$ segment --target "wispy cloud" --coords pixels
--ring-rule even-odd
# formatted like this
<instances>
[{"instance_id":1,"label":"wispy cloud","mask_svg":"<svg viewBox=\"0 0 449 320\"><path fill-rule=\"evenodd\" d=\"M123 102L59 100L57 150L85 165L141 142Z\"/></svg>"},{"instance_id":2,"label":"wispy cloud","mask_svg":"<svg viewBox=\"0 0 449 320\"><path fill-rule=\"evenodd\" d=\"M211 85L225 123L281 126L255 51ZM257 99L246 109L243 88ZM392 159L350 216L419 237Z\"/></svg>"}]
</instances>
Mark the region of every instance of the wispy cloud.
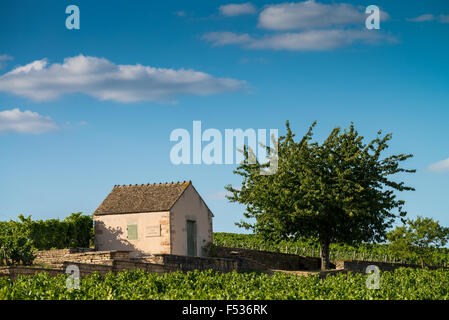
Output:
<instances>
[{"instance_id":1,"label":"wispy cloud","mask_svg":"<svg viewBox=\"0 0 449 320\"><path fill-rule=\"evenodd\" d=\"M186 12L184 11L175 11L174 14L181 17L185 17L186 16Z\"/></svg>"},{"instance_id":2,"label":"wispy cloud","mask_svg":"<svg viewBox=\"0 0 449 320\"><path fill-rule=\"evenodd\" d=\"M227 196L233 195L230 192L226 191L219 191L219 192L208 194L206 196L207 199L212 200L224 200L226 199L226 195Z\"/></svg>"},{"instance_id":3,"label":"wispy cloud","mask_svg":"<svg viewBox=\"0 0 449 320\"><path fill-rule=\"evenodd\" d=\"M212 43L212 45L216 46L220 46L232 44L247 44L253 41L253 39L247 34L238 34L231 32L211 32L203 35L203 39Z\"/></svg>"},{"instance_id":4,"label":"wispy cloud","mask_svg":"<svg viewBox=\"0 0 449 320\"><path fill-rule=\"evenodd\" d=\"M1 56L0 54L0 61L10 60L15 59L11 56L6 54L2 54Z\"/></svg>"},{"instance_id":5,"label":"wispy cloud","mask_svg":"<svg viewBox=\"0 0 449 320\"><path fill-rule=\"evenodd\" d=\"M229 4L220 6L219 9L220 14L227 16L236 16L249 14L253 14L257 13L257 8L252 4L248 2L249 3L237 4Z\"/></svg>"},{"instance_id":6,"label":"wispy cloud","mask_svg":"<svg viewBox=\"0 0 449 320\"><path fill-rule=\"evenodd\" d=\"M410 22L430 22L435 21L441 23L449 23L449 15L440 14L439 16L436 16L432 14L423 14L413 18L407 18L406 20Z\"/></svg>"},{"instance_id":7,"label":"wispy cloud","mask_svg":"<svg viewBox=\"0 0 449 320\"><path fill-rule=\"evenodd\" d=\"M366 16L364 8L345 3L323 4L311 0L295 3L283 3L265 6L258 16L258 28L270 30L267 34L254 36L247 33L221 32L210 32L203 35L203 39L209 42L214 46L239 45L247 49L259 49L299 51L319 51L330 50L347 46L356 43L366 43L397 42L394 37L383 32L364 29ZM384 21L389 18L389 14L381 10L380 17ZM353 26L358 24L360 28L354 29Z\"/></svg>"},{"instance_id":8,"label":"wispy cloud","mask_svg":"<svg viewBox=\"0 0 449 320\"><path fill-rule=\"evenodd\" d=\"M258 25L261 28L275 30L288 30L336 26L341 26L355 24L363 25L366 18L366 14L361 8L348 4L343 3L327 4L318 3L313 1L308 1L292 3L284 3L268 6L260 13ZM389 14L381 10L381 20L383 21L389 18Z\"/></svg>"},{"instance_id":9,"label":"wispy cloud","mask_svg":"<svg viewBox=\"0 0 449 320\"><path fill-rule=\"evenodd\" d=\"M29 111L21 111L17 107L16 109L1 111L0 114L0 132L5 132L9 131L21 133L27 133L38 134L46 132L57 129L57 125L55 123L50 117L46 116L42 116L35 112Z\"/></svg>"},{"instance_id":10,"label":"wispy cloud","mask_svg":"<svg viewBox=\"0 0 449 320\"><path fill-rule=\"evenodd\" d=\"M336 30L309 30L293 33L283 33L267 36L260 38L253 38L246 34L236 34L228 32L214 32L205 34L203 38L211 43L215 46L220 46L234 44L241 45L247 49L265 49L278 50L301 51L317 51L330 50L350 45L355 42L370 43L378 43L382 41L395 42L395 38L386 34L375 33L364 30L359 31L355 30L350 30L338 29Z\"/></svg>"},{"instance_id":11,"label":"wispy cloud","mask_svg":"<svg viewBox=\"0 0 449 320\"><path fill-rule=\"evenodd\" d=\"M7 61L15 59L11 56L6 54L2 54L1 56L0 54L0 69L4 68L6 64L6 60Z\"/></svg>"},{"instance_id":12,"label":"wispy cloud","mask_svg":"<svg viewBox=\"0 0 449 320\"><path fill-rule=\"evenodd\" d=\"M449 158L444 160L443 160L430 165L428 168L430 171L437 172L449 172Z\"/></svg>"},{"instance_id":13,"label":"wispy cloud","mask_svg":"<svg viewBox=\"0 0 449 320\"><path fill-rule=\"evenodd\" d=\"M432 14L422 14L422 15L412 18L405 19L408 21L413 22L427 22L435 20L435 16Z\"/></svg>"},{"instance_id":14,"label":"wispy cloud","mask_svg":"<svg viewBox=\"0 0 449 320\"><path fill-rule=\"evenodd\" d=\"M442 23L449 23L449 14L447 15L441 14L439 17L439 22Z\"/></svg>"},{"instance_id":15,"label":"wispy cloud","mask_svg":"<svg viewBox=\"0 0 449 320\"><path fill-rule=\"evenodd\" d=\"M71 93L82 93L101 100L110 100L118 102L158 101L166 102L178 95L186 94L197 95L207 95L242 89L247 82L229 78L218 78L206 73L188 69L174 69L156 68L139 64L133 65L118 65L104 58L80 55L73 57L65 58L63 63L48 64L47 59L37 60L26 65L18 67L7 73L0 76L0 91L11 93L39 101L52 100Z\"/></svg>"}]
</instances>

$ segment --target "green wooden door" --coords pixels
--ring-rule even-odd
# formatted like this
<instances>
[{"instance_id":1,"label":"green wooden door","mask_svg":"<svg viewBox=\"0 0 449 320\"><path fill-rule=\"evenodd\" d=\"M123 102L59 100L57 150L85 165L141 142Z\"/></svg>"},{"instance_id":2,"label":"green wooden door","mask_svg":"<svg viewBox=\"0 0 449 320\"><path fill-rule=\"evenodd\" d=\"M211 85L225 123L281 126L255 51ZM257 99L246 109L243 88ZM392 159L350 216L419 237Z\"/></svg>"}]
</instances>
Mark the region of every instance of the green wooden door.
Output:
<instances>
[{"instance_id":1,"label":"green wooden door","mask_svg":"<svg viewBox=\"0 0 449 320\"><path fill-rule=\"evenodd\" d=\"M193 221L187 221L187 255L190 256L195 256L195 222Z\"/></svg>"}]
</instances>

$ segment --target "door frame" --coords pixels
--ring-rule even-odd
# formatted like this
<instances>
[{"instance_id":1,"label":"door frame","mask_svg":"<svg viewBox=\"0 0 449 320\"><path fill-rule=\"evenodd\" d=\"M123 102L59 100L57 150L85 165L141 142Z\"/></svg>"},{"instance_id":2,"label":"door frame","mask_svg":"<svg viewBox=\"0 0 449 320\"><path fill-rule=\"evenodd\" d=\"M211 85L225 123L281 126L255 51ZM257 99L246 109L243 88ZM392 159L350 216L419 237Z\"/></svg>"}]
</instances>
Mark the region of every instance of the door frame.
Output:
<instances>
[{"instance_id":1,"label":"door frame","mask_svg":"<svg viewBox=\"0 0 449 320\"><path fill-rule=\"evenodd\" d=\"M186 255L189 256L197 256L197 223L196 219L193 219L189 217L190 218L186 218ZM188 226L189 222L193 224L193 255L189 255L189 249L188 251L189 246L188 242L189 242Z\"/></svg>"}]
</instances>

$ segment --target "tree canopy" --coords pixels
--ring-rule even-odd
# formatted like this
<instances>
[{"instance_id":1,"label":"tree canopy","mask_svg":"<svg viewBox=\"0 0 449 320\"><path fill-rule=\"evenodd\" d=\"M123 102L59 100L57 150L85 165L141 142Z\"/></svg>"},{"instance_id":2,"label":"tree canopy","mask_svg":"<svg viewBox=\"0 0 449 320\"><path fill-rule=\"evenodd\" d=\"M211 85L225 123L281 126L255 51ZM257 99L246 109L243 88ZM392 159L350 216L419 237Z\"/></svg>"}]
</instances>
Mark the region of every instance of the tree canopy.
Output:
<instances>
[{"instance_id":1,"label":"tree canopy","mask_svg":"<svg viewBox=\"0 0 449 320\"><path fill-rule=\"evenodd\" d=\"M417 257L421 260L422 266L430 264L432 253L435 249L442 247L449 241L449 228L441 226L438 221L436 221L429 217L423 217L419 216L414 220L408 219L407 222L391 231L386 235L390 243L390 250L397 256L406 259Z\"/></svg>"},{"instance_id":2,"label":"tree canopy","mask_svg":"<svg viewBox=\"0 0 449 320\"><path fill-rule=\"evenodd\" d=\"M318 239L321 245L322 269L329 268L329 244L333 242L351 243L365 241L384 241L387 230L397 218L405 216L404 201L397 198L395 191L415 190L401 182L393 181L390 176L399 173L412 173L416 171L402 168L398 165L413 155L403 154L382 157L392 137L391 133L384 135L379 131L376 138L365 144L364 137L359 135L352 123L348 129L335 128L322 143L312 141L315 122L301 139L297 142L287 120L286 127L286 135L279 137L276 150L268 148L272 161L276 157L277 169L276 174L260 175L261 169L268 167L269 163L262 164L253 160L252 150L244 148L244 160L233 173L242 176L242 183L239 189L227 184L225 188L232 194L227 197L231 202L236 202L246 205L244 216L250 221L242 221L236 225L249 229L271 240L308 237Z\"/></svg>"}]
</instances>

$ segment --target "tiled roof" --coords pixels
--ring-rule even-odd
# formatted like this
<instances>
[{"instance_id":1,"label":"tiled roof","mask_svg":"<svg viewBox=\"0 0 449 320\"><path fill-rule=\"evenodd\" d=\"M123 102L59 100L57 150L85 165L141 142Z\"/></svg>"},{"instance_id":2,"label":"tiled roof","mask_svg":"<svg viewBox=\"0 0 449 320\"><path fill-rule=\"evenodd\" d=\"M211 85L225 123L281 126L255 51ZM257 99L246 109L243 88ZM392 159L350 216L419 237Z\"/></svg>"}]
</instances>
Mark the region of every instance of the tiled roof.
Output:
<instances>
[{"instance_id":1,"label":"tiled roof","mask_svg":"<svg viewBox=\"0 0 449 320\"><path fill-rule=\"evenodd\" d=\"M93 215L119 214L128 213L154 212L161 211L169 211L185 190L191 183L191 181L184 181L180 182L136 185L116 185L100 206L97 209Z\"/></svg>"}]
</instances>

